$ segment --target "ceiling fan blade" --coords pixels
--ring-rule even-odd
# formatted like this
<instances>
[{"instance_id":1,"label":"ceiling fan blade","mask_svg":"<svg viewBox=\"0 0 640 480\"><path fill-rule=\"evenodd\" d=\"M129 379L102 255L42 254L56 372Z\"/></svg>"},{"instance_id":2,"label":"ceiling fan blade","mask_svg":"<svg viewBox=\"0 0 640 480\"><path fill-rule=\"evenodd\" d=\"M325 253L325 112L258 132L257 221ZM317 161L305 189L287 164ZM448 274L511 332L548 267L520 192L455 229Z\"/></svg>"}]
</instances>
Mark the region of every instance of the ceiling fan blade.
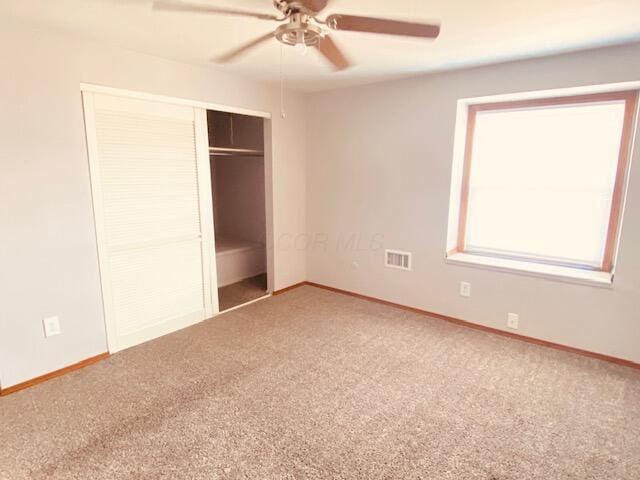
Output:
<instances>
[{"instance_id":1,"label":"ceiling fan blade","mask_svg":"<svg viewBox=\"0 0 640 480\"><path fill-rule=\"evenodd\" d=\"M190 12L195 13L218 14L251 17L266 20L280 20L276 15L240 10L229 8L217 7L200 4L166 0L157 0L153 2L153 9L157 10Z\"/></svg>"},{"instance_id":2,"label":"ceiling fan blade","mask_svg":"<svg viewBox=\"0 0 640 480\"><path fill-rule=\"evenodd\" d=\"M231 62L252 48L274 37L273 31L247 43L221 56L217 57L211 60L217 63L227 63Z\"/></svg>"},{"instance_id":3,"label":"ceiling fan blade","mask_svg":"<svg viewBox=\"0 0 640 480\"><path fill-rule=\"evenodd\" d=\"M300 5L301 4L309 10L313 12L317 13L325 9L329 2L329 0L299 0Z\"/></svg>"},{"instance_id":4,"label":"ceiling fan blade","mask_svg":"<svg viewBox=\"0 0 640 480\"><path fill-rule=\"evenodd\" d=\"M328 36L326 36L315 46L325 58L333 65L334 69L338 71L343 70L351 66L351 64L333 40Z\"/></svg>"},{"instance_id":5,"label":"ceiling fan blade","mask_svg":"<svg viewBox=\"0 0 640 480\"><path fill-rule=\"evenodd\" d=\"M427 38L436 38L440 32L440 26L436 24L425 24L392 20L350 15L333 14L328 17L326 21L328 26L335 30L340 30L375 33L392 35L409 36Z\"/></svg>"}]
</instances>

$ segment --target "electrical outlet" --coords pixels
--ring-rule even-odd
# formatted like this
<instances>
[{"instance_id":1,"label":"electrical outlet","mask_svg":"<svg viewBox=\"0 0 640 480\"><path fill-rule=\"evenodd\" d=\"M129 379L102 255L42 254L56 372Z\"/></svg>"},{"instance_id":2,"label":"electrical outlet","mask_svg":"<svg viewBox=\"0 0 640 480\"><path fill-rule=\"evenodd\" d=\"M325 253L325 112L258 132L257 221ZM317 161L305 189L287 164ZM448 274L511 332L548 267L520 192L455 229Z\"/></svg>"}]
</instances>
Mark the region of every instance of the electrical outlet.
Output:
<instances>
[{"instance_id":1,"label":"electrical outlet","mask_svg":"<svg viewBox=\"0 0 640 480\"><path fill-rule=\"evenodd\" d=\"M460 282L459 291L460 296L465 297L470 297L471 295L471 284L467 282Z\"/></svg>"},{"instance_id":2,"label":"electrical outlet","mask_svg":"<svg viewBox=\"0 0 640 480\"><path fill-rule=\"evenodd\" d=\"M471 284L468 282L460 282L459 288L459 292L460 296L465 297L470 297L471 295Z\"/></svg>"},{"instance_id":3,"label":"electrical outlet","mask_svg":"<svg viewBox=\"0 0 640 480\"><path fill-rule=\"evenodd\" d=\"M48 317L43 320L44 331L45 337L49 337L57 335L61 333L60 325L59 321L59 317L55 316L53 317Z\"/></svg>"},{"instance_id":4,"label":"electrical outlet","mask_svg":"<svg viewBox=\"0 0 640 480\"><path fill-rule=\"evenodd\" d=\"M518 329L519 327L519 315L514 313L508 313L507 324L508 327L514 329Z\"/></svg>"}]
</instances>

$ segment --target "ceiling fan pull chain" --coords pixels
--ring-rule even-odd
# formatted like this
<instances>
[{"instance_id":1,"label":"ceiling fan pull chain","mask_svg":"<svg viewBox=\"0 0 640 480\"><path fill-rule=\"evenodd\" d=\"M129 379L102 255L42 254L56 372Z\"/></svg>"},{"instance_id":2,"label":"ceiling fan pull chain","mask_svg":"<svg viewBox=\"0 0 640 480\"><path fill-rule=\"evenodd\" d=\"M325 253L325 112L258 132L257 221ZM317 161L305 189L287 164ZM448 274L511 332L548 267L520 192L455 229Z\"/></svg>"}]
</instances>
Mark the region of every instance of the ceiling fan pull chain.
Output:
<instances>
[{"instance_id":1,"label":"ceiling fan pull chain","mask_svg":"<svg viewBox=\"0 0 640 480\"><path fill-rule=\"evenodd\" d=\"M284 84L283 61L283 45L284 44L280 43L280 89L281 111L281 117L285 120L286 116L284 101Z\"/></svg>"}]
</instances>

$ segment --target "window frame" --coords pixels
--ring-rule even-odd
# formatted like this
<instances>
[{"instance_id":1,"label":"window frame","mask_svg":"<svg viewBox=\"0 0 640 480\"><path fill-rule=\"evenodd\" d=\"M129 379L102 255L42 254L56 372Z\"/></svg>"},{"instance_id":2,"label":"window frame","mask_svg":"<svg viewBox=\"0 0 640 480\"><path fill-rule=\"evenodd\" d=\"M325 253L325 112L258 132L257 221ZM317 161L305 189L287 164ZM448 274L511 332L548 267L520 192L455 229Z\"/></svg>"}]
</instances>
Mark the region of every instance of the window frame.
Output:
<instances>
[{"instance_id":1,"label":"window frame","mask_svg":"<svg viewBox=\"0 0 640 480\"><path fill-rule=\"evenodd\" d=\"M636 114L638 106L638 90L619 91L518 100L511 100L467 105L467 123L465 132L461 190L458 217L456 248L450 254L457 253L515 260L520 262L551 265L561 267L567 267L600 272L613 273L614 262L622 217L624 194L628 169L632 150ZM616 175L605 241L604 255L599 268L585 265L569 265L549 259L530 256L512 256L475 251L466 249L466 233L469 205L469 193L473 155L473 145L477 113L487 111L517 110L582 104L594 104L612 101L623 101L625 106L616 170Z\"/></svg>"}]
</instances>

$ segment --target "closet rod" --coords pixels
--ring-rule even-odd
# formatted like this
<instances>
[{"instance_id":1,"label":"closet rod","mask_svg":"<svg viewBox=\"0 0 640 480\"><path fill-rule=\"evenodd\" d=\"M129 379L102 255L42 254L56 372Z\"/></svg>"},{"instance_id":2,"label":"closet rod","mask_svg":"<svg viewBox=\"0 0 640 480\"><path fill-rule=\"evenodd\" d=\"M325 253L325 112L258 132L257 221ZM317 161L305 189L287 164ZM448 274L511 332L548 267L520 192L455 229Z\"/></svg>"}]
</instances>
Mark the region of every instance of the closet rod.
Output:
<instances>
[{"instance_id":1,"label":"closet rod","mask_svg":"<svg viewBox=\"0 0 640 480\"><path fill-rule=\"evenodd\" d=\"M233 155L242 156L263 156L264 152L260 150L250 149L233 148L217 147L210 147L209 150L210 155L215 156L235 156Z\"/></svg>"}]
</instances>

